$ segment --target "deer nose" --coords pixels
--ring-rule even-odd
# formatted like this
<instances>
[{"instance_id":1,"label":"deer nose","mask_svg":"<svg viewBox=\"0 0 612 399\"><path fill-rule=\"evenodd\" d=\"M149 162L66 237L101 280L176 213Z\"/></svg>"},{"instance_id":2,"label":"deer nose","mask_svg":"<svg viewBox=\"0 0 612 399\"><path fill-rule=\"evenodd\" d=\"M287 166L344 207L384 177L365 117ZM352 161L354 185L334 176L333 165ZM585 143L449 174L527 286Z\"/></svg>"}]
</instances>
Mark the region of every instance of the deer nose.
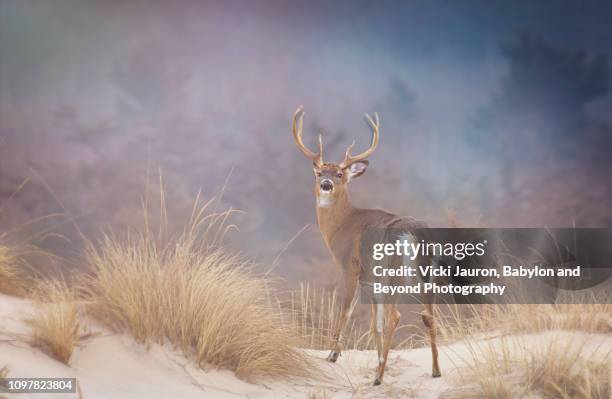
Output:
<instances>
[{"instance_id":1,"label":"deer nose","mask_svg":"<svg viewBox=\"0 0 612 399\"><path fill-rule=\"evenodd\" d=\"M321 191L326 192L331 192L333 189L333 185L331 181L326 179L327 180L323 180L320 184L320 187Z\"/></svg>"}]
</instances>

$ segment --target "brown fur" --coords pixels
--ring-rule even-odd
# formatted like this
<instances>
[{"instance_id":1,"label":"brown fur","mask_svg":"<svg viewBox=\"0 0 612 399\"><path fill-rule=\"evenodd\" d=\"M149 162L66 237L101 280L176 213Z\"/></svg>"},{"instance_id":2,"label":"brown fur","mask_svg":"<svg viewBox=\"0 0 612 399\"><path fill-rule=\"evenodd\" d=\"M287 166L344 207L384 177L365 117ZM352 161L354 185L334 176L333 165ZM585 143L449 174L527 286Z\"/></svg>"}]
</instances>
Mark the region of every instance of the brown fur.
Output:
<instances>
[{"instance_id":1,"label":"brown fur","mask_svg":"<svg viewBox=\"0 0 612 399\"><path fill-rule=\"evenodd\" d=\"M352 206L348 191L348 184L351 179L361 176L369 164L365 159L373 152L378 142L378 115L374 119L366 117L373 131L372 143L369 149L363 153L354 157L349 154L352 146L347 150L343 163L324 163L322 159L323 146L319 135L319 153L314 153L306 148L301 141L303 110L300 106L294 115L293 122L293 136L301 152L313 162L315 177L314 191L317 202L317 219L324 242L342 271L343 276L340 289L341 301L340 319L333 334L332 348L328 360L335 362L342 351L342 334L356 300L359 283L373 283L371 256L367 248L363 249L361 245L369 245L369 241L364 241L365 232L375 232L374 241L384 242L392 231L411 233L420 239L427 224L412 218L400 217L385 211L376 209L362 209ZM384 328L382 332L377 328L377 314L380 307L373 303L371 328L376 341L379 363L374 385L382 383L388 355L401 315L395 303L386 303L382 306L384 314ZM428 329L432 352L432 377L440 376L433 309L432 298L424 298L426 304L422 316L423 322ZM392 263L402 262L400 257L393 257ZM323 184L327 185L332 190L323 190Z\"/></svg>"}]
</instances>

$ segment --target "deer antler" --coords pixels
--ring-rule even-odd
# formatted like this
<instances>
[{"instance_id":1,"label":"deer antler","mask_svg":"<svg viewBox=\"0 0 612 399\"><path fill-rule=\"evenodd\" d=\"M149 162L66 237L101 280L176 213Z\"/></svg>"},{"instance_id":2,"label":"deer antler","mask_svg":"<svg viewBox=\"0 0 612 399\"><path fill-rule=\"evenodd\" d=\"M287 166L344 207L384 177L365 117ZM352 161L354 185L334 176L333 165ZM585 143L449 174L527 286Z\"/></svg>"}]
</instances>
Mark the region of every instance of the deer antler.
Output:
<instances>
[{"instance_id":1,"label":"deer antler","mask_svg":"<svg viewBox=\"0 0 612 399\"><path fill-rule=\"evenodd\" d=\"M371 144L369 149L360 154L355 156L351 156L350 153L355 143L354 141L346 150L344 159L340 165L343 168L345 168L356 162L364 160L372 154L376 148L378 144L379 138L379 118L377 113L374 113L374 120L368 114L364 115L368 123L372 129L372 139Z\"/></svg>"},{"instance_id":2,"label":"deer antler","mask_svg":"<svg viewBox=\"0 0 612 399\"><path fill-rule=\"evenodd\" d=\"M302 139L303 123L304 111L303 106L300 106L295 112L293 116L292 125L292 130L294 139L300 151L316 165L323 165L322 155L323 151L322 141L322 137L320 134L318 138L319 146L319 154L315 153L308 149L303 143Z\"/></svg>"}]
</instances>

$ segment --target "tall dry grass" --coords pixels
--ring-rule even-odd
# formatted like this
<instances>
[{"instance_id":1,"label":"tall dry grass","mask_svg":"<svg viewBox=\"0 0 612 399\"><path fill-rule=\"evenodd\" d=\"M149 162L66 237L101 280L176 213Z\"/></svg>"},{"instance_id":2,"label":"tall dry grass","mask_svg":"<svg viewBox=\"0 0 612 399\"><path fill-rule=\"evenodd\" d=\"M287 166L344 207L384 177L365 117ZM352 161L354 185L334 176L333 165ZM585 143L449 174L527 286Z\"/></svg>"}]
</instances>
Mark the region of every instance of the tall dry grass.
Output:
<instances>
[{"instance_id":1,"label":"tall dry grass","mask_svg":"<svg viewBox=\"0 0 612 399\"><path fill-rule=\"evenodd\" d=\"M453 305L436 307L441 337L449 342L463 339L468 336L480 333L491 333L499 335L534 333L553 330L583 331L581 332L612 334L612 304L607 299L602 297L600 301L605 303L546 304L475 305Z\"/></svg>"},{"instance_id":2,"label":"tall dry grass","mask_svg":"<svg viewBox=\"0 0 612 399\"><path fill-rule=\"evenodd\" d=\"M307 399L329 399L330 397L327 391L323 389L320 389L320 390L309 392L311 393L308 393Z\"/></svg>"},{"instance_id":3,"label":"tall dry grass","mask_svg":"<svg viewBox=\"0 0 612 399\"><path fill-rule=\"evenodd\" d=\"M289 292L284 299L277 299L286 324L296 331L301 340L301 346L311 349L329 349L331 345L333 332L340 318L340 306L337 292L314 287L306 283L301 283L299 290ZM344 349L350 349L363 350L372 348L373 342L368 329L364 329L352 318L347 324L344 337Z\"/></svg>"},{"instance_id":4,"label":"tall dry grass","mask_svg":"<svg viewBox=\"0 0 612 399\"><path fill-rule=\"evenodd\" d=\"M27 280L20 267L20 262L19 251L12 247L0 244L0 293L15 296L24 296L27 290Z\"/></svg>"},{"instance_id":5,"label":"tall dry grass","mask_svg":"<svg viewBox=\"0 0 612 399\"><path fill-rule=\"evenodd\" d=\"M508 336L492 342L485 340L472 340L467 345L467 352L464 356L463 363L451 376L458 384L444 393L443 398L465 399L477 397L486 398L502 398L531 397L577 399L606 399L611 397L612 367L610 352L603 352L589 346L588 338L578 335L567 335L556 332L541 337L525 336Z\"/></svg>"},{"instance_id":6,"label":"tall dry grass","mask_svg":"<svg viewBox=\"0 0 612 399\"><path fill-rule=\"evenodd\" d=\"M24 320L31 330L30 344L63 363L68 365L73 352L83 333L83 325L75 291L67 286L64 281L46 281L38 283L32 294L37 309Z\"/></svg>"},{"instance_id":7,"label":"tall dry grass","mask_svg":"<svg viewBox=\"0 0 612 399\"><path fill-rule=\"evenodd\" d=\"M173 236L163 228L154 235L147 218L144 230L121 239L111 234L106 235L99 248L90 247L87 260L93 272L82 283L89 314L114 330L130 332L141 343L168 343L181 350L203 368L213 366L231 369L240 377L249 380L262 377L309 377L315 375L315 367L306 354L295 346L299 342L296 333L284 324L275 304L271 299L270 280L256 275L248 261L223 249L220 244L226 230L225 224L229 212L207 212L208 205L197 202L191 219L181 233Z\"/></svg>"},{"instance_id":8,"label":"tall dry grass","mask_svg":"<svg viewBox=\"0 0 612 399\"><path fill-rule=\"evenodd\" d=\"M278 303L286 323L299 333L302 341L302 346L311 349L330 349L332 342L332 334L340 318L340 299L336 290L330 290L310 285L309 283L302 283L298 290L288 292L280 296ZM343 348L347 350L376 350L376 345L370 329L371 315L371 306L357 303L353 316L348 321L343 334ZM418 305L401 309L405 322L401 322L396 329L396 336L391 349L411 349L428 345L427 335L424 326L421 321L420 312L423 307ZM359 309L366 312L357 315Z\"/></svg>"},{"instance_id":9,"label":"tall dry grass","mask_svg":"<svg viewBox=\"0 0 612 399\"><path fill-rule=\"evenodd\" d=\"M458 386L445 392L444 397L461 399L477 397L490 398L504 398L527 397L596 399L610 398L611 393L612 360L609 350L591 341L612 334L612 304L578 304L512 305L458 305L441 310L438 315L440 334L447 342L460 342L465 353L460 354L461 362L456 367L453 377Z\"/></svg>"}]
</instances>

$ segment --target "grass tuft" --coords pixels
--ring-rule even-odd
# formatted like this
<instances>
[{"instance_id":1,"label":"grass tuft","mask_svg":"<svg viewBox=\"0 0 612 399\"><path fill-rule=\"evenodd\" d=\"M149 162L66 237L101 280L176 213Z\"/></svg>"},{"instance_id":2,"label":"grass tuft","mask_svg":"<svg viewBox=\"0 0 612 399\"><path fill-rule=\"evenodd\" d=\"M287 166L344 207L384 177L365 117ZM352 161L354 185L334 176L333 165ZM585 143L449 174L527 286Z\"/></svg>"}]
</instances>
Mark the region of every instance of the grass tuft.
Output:
<instances>
[{"instance_id":1,"label":"grass tuft","mask_svg":"<svg viewBox=\"0 0 612 399\"><path fill-rule=\"evenodd\" d=\"M301 346L311 349L329 349L332 342L333 331L340 319L340 311L339 300L336 290L331 291L314 287L307 283L301 284L299 291L290 291L284 300L278 299L279 306L285 316L285 320L298 334L301 339ZM369 329L362 329L353 317L346 325L343 343L344 349L366 350L374 348L374 342L370 335Z\"/></svg>"},{"instance_id":2,"label":"grass tuft","mask_svg":"<svg viewBox=\"0 0 612 399\"><path fill-rule=\"evenodd\" d=\"M302 341L301 346L311 349L327 350L331 348L333 331L340 319L340 299L336 290L330 290L314 286L307 283L301 283L299 290L290 291L279 296L278 305L284 315L285 322L297 331ZM342 345L344 350L376 350L375 340L371 332L371 310L370 306L357 303L352 316L347 323L344 331ZM415 306L408 310L403 310L407 320L417 314L416 323L401 323L396 330L396 340L392 345L392 349L411 349L428 345L427 339L423 333L424 329L420 319L421 306Z\"/></svg>"},{"instance_id":3,"label":"grass tuft","mask_svg":"<svg viewBox=\"0 0 612 399\"><path fill-rule=\"evenodd\" d=\"M467 336L478 333L515 334L534 333L553 330L578 331L594 333L612 334L612 305L607 298L601 297L601 303L547 304L476 305L452 305L436 307L440 331L440 335L448 342L462 339Z\"/></svg>"},{"instance_id":4,"label":"grass tuft","mask_svg":"<svg viewBox=\"0 0 612 399\"><path fill-rule=\"evenodd\" d=\"M319 390L308 393L307 399L329 399L330 397L327 391L323 389Z\"/></svg>"},{"instance_id":5,"label":"grass tuft","mask_svg":"<svg viewBox=\"0 0 612 399\"><path fill-rule=\"evenodd\" d=\"M314 375L314 365L305 353L296 347L298 340L293 330L282 323L281 316L271 299L270 281L255 275L249 262L222 249L217 241L226 229L219 227L227 218L227 213L206 215L205 206L194 208L194 216L182 233L173 238L167 233L153 235L147 227L139 234L120 239L112 235L106 235L100 246L89 250L88 260L93 272L82 283L89 314L116 331L128 331L141 343L168 343L180 349L200 367L216 366L232 370L241 378L248 380L263 377L309 377Z\"/></svg>"},{"instance_id":6,"label":"grass tuft","mask_svg":"<svg viewBox=\"0 0 612 399\"><path fill-rule=\"evenodd\" d=\"M495 398L531 397L575 399L602 399L611 397L611 382L612 364L610 360L610 353L600 353L596 350L587 349L587 339L579 336L563 337L554 335L546 336L546 342L527 336L506 337L494 345L488 344L484 341L469 341L468 346L469 355L464 359L466 364L458 369L454 378L458 384L444 393L443 398L461 399L474 397Z\"/></svg>"},{"instance_id":7,"label":"grass tuft","mask_svg":"<svg viewBox=\"0 0 612 399\"><path fill-rule=\"evenodd\" d=\"M33 293L33 297L37 307L33 314L27 317L24 322L31 327L31 345L40 349L55 359L65 364L69 364L73 351L81 336L83 328L78 305L74 291L63 282L57 281L46 281L38 284Z\"/></svg>"},{"instance_id":8,"label":"grass tuft","mask_svg":"<svg viewBox=\"0 0 612 399\"><path fill-rule=\"evenodd\" d=\"M475 397L492 398L534 397L551 398L601 399L610 397L612 365L610 354L596 345L592 340L611 333L612 304L582 304L578 303L557 305L459 305L441 310L438 317L441 336L448 342L460 342L465 344L465 353L460 354L461 360L454 375L457 385L444 393L443 398L463 399Z\"/></svg>"},{"instance_id":9,"label":"grass tuft","mask_svg":"<svg viewBox=\"0 0 612 399\"><path fill-rule=\"evenodd\" d=\"M13 249L11 247L0 244L0 293L15 296L24 296L26 291L26 285L25 278L20 271L19 264L19 254Z\"/></svg>"}]
</instances>

